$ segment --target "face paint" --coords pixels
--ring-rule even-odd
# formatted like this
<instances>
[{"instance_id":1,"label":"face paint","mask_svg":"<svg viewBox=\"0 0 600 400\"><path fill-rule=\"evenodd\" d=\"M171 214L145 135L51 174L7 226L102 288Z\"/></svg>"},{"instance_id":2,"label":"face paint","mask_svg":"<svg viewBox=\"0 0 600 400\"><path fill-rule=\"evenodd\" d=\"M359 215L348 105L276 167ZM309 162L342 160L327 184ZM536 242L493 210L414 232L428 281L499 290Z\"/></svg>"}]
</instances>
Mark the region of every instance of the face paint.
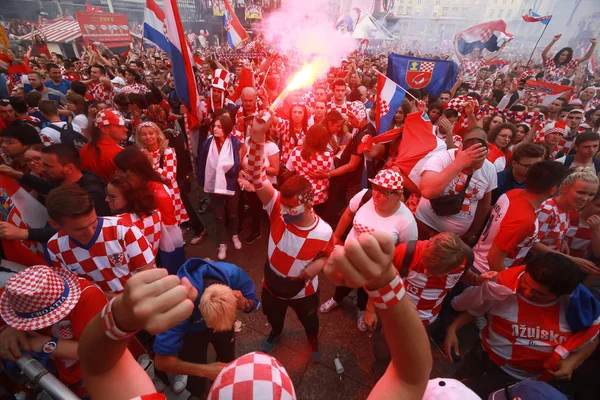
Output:
<instances>
[{"instance_id":1,"label":"face paint","mask_svg":"<svg viewBox=\"0 0 600 400\"><path fill-rule=\"evenodd\" d=\"M299 221L303 217L305 210L304 203L294 207L289 207L281 204L281 214L283 218L285 223L288 224L293 223Z\"/></svg>"}]
</instances>

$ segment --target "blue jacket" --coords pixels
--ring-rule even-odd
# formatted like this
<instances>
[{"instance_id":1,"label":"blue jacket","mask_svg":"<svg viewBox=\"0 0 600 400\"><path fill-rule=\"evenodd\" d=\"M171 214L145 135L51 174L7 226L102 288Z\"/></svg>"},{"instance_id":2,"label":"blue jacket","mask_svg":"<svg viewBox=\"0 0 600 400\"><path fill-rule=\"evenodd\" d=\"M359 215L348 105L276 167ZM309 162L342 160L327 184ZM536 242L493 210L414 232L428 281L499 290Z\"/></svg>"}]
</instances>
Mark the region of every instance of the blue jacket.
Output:
<instances>
[{"instance_id":1,"label":"blue jacket","mask_svg":"<svg viewBox=\"0 0 600 400\"><path fill-rule=\"evenodd\" d=\"M231 141L234 160L234 164L225 174L227 185L227 189L234 192L239 187L237 179L238 179L238 174L240 163L240 154L241 142L231 134L229 137ZM198 184L202 187L204 187L205 179L205 172L208 153L214 137L211 135L202 143L199 154L197 167L198 173Z\"/></svg>"},{"instance_id":2,"label":"blue jacket","mask_svg":"<svg viewBox=\"0 0 600 400\"><path fill-rule=\"evenodd\" d=\"M245 272L235 265L223 262L210 262L200 258L193 258L186 261L180 268L177 273L179 278L187 277L191 283L198 291L198 296L194 302L195 307L191 317L165 332L157 334L153 349L155 353L162 355L175 355L183 348L183 338L188 334L202 331L208 329L198 308L199 301L204 291L204 278L211 278L217 280L230 287L231 289L240 291L246 299L252 300L254 304L253 310L259 308L260 302L256 294L256 288L253 282Z\"/></svg>"}]
</instances>

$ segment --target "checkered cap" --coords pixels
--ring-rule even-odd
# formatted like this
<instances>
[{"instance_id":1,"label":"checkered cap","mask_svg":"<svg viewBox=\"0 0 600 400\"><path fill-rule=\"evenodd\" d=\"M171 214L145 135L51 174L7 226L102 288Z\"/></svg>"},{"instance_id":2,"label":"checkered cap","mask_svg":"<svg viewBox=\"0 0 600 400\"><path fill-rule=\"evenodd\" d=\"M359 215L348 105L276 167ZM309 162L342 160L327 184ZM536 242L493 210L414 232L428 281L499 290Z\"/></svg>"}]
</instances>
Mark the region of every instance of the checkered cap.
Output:
<instances>
[{"instance_id":1,"label":"checkered cap","mask_svg":"<svg viewBox=\"0 0 600 400\"><path fill-rule=\"evenodd\" d=\"M95 122L97 126L106 126L110 125L125 126L125 121L121 114L118 111L107 109L99 111L96 117Z\"/></svg>"},{"instance_id":2,"label":"checkered cap","mask_svg":"<svg viewBox=\"0 0 600 400\"><path fill-rule=\"evenodd\" d=\"M222 69L218 69L214 71L212 82L212 87L215 87L224 90L226 90L228 84L230 80L230 73L226 70Z\"/></svg>"},{"instance_id":3,"label":"checkered cap","mask_svg":"<svg viewBox=\"0 0 600 400\"><path fill-rule=\"evenodd\" d=\"M545 126L542 132L545 137L546 134L553 133L558 133L562 136L565 136L566 132L566 121L556 121L556 122L548 124Z\"/></svg>"},{"instance_id":4,"label":"checkered cap","mask_svg":"<svg viewBox=\"0 0 600 400\"><path fill-rule=\"evenodd\" d=\"M284 367L273 357L260 352L253 352L238 358L226 366L216 378L208 394L207 400L227 399L234 400L250 400L254 399L273 400L289 400L296 399L293 383Z\"/></svg>"},{"instance_id":5,"label":"checkered cap","mask_svg":"<svg viewBox=\"0 0 600 400\"><path fill-rule=\"evenodd\" d=\"M447 108L451 109L455 109L460 115L464 115L463 105L467 102L473 102L475 107L474 112L477 113L479 107L479 103L476 98L469 96L463 96L454 97L447 105Z\"/></svg>"},{"instance_id":6,"label":"checkered cap","mask_svg":"<svg viewBox=\"0 0 600 400\"><path fill-rule=\"evenodd\" d=\"M9 279L5 286L5 290L0 300L0 314L6 323L16 329L25 331L38 330L51 326L66 317L76 305L79 299L81 290L78 278L69 272L61 269L53 269L47 266L32 266L20 272Z\"/></svg>"},{"instance_id":7,"label":"checkered cap","mask_svg":"<svg viewBox=\"0 0 600 400\"><path fill-rule=\"evenodd\" d=\"M374 179L372 178L368 180L375 185L380 186L387 189L394 190L398 190L403 189L403 179L400 173L396 171L389 169L385 169L379 171Z\"/></svg>"},{"instance_id":8,"label":"checkered cap","mask_svg":"<svg viewBox=\"0 0 600 400\"><path fill-rule=\"evenodd\" d=\"M355 118L359 121L366 119L366 109L365 104L359 101L355 101L351 103L349 108L349 112L353 114Z\"/></svg>"}]
</instances>

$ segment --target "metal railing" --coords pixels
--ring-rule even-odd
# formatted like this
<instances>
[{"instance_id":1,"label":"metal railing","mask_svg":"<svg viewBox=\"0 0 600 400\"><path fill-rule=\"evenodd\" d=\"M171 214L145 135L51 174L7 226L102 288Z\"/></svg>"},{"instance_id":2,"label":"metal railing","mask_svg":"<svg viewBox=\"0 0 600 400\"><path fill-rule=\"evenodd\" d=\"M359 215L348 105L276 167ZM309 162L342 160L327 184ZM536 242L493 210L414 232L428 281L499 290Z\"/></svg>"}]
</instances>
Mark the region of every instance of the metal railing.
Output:
<instances>
[{"instance_id":1,"label":"metal railing","mask_svg":"<svg viewBox=\"0 0 600 400\"><path fill-rule=\"evenodd\" d=\"M53 375L46 370L38 361L27 355L24 355L16 361L22 372L34 386L43 390L51 397L55 400L81 400L73 392Z\"/></svg>"}]
</instances>

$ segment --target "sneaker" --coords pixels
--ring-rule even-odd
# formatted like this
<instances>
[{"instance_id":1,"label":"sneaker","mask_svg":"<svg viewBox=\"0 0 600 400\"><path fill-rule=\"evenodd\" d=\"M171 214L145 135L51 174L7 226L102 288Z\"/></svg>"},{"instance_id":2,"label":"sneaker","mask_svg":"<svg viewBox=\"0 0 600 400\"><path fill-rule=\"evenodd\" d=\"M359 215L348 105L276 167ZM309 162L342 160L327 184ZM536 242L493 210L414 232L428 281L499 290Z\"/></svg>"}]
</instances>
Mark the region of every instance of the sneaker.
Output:
<instances>
[{"instance_id":1,"label":"sneaker","mask_svg":"<svg viewBox=\"0 0 600 400\"><path fill-rule=\"evenodd\" d=\"M253 233L244 239L244 243L248 245L249 245L253 243L257 240L261 238L263 236L259 233Z\"/></svg>"},{"instance_id":2,"label":"sneaker","mask_svg":"<svg viewBox=\"0 0 600 400\"><path fill-rule=\"evenodd\" d=\"M226 258L227 246L226 244L220 244L219 247L218 256L217 256L219 260L223 260Z\"/></svg>"},{"instance_id":3,"label":"sneaker","mask_svg":"<svg viewBox=\"0 0 600 400\"><path fill-rule=\"evenodd\" d=\"M339 303L337 302L332 298L328 300L320 306L320 310L322 313L326 313L339 306Z\"/></svg>"},{"instance_id":4,"label":"sneaker","mask_svg":"<svg viewBox=\"0 0 600 400\"><path fill-rule=\"evenodd\" d=\"M157 392L162 392L165 388L166 386L164 382L156 376L152 379L152 382L154 385Z\"/></svg>"},{"instance_id":5,"label":"sneaker","mask_svg":"<svg viewBox=\"0 0 600 400\"><path fill-rule=\"evenodd\" d=\"M240 240L238 235L234 235L233 234L232 239L234 246L235 249L238 250L242 249L242 244Z\"/></svg>"},{"instance_id":6,"label":"sneaker","mask_svg":"<svg viewBox=\"0 0 600 400\"><path fill-rule=\"evenodd\" d=\"M314 363L318 363L320 361L321 355L320 351L313 351L311 355L311 361Z\"/></svg>"},{"instance_id":7,"label":"sneaker","mask_svg":"<svg viewBox=\"0 0 600 400\"><path fill-rule=\"evenodd\" d=\"M363 332L367 331L367 326L364 319L364 311L358 310L357 313L357 326L359 330L359 331Z\"/></svg>"},{"instance_id":8,"label":"sneaker","mask_svg":"<svg viewBox=\"0 0 600 400\"><path fill-rule=\"evenodd\" d=\"M203 240L207 233L207 231L205 228L202 233L193 237L190 242L191 245L195 245L199 243Z\"/></svg>"},{"instance_id":9,"label":"sneaker","mask_svg":"<svg viewBox=\"0 0 600 400\"><path fill-rule=\"evenodd\" d=\"M263 351L264 353L268 353L272 352L280 336L279 335L275 336L276 335L269 334L269 335L263 342Z\"/></svg>"},{"instance_id":10,"label":"sneaker","mask_svg":"<svg viewBox=\"0 0 600 400\"><path fill-rule=\"evenodd\" d=\"M179 374L175 375L172 375L172 378L171 389L175 394L179 394L185 390L187 384L188 376L186 375Z\"/></svg>"}]
</instances>

